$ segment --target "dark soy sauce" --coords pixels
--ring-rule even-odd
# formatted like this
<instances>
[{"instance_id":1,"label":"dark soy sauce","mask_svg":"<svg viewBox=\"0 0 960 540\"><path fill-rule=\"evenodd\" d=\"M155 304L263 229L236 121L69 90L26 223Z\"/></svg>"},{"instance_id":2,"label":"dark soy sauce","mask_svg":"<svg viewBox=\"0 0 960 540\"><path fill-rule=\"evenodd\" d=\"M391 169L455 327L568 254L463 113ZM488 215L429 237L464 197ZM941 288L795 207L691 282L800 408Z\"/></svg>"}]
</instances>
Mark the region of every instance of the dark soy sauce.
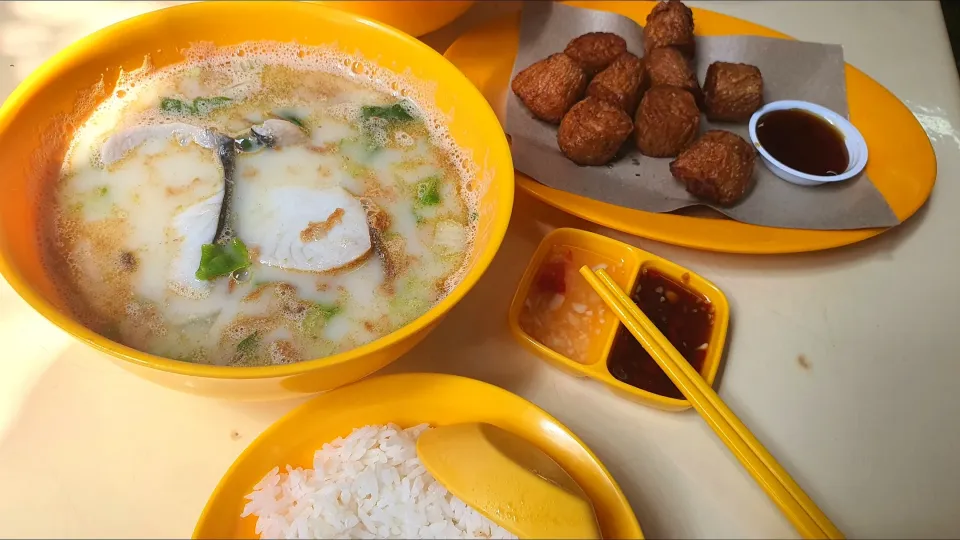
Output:
<instances>
[{"instance_id":1,"label":"dark soy sauce","mask_svg":"<svg viewBox=\"0 0 960 540\"><path fill-rule=\"evenodd\" d=\"M714 318L713 306L703 298L654 269L643 269L631 298L644 313L684 357L696 371L700 372L706 359ZM608 369L615 378L627 384L664 396L684 400L682 393L630 332L621 326L616 337L608 361Z\"/></svg>"},{"instance_id":2,"label":"dark soy sauce","mask_svg":"<svg viewBox=\"0 0 960 540\"><path fill-rule=\"evenodd\" d=\"M804 173L819 176L836 176L846 171L849 161L845 140L841 132L828 122L815 114L799 109L775 110L763 115L757 122L756 133L759 143L767 152L784 165Z\"/></svg>"}]
</instances>

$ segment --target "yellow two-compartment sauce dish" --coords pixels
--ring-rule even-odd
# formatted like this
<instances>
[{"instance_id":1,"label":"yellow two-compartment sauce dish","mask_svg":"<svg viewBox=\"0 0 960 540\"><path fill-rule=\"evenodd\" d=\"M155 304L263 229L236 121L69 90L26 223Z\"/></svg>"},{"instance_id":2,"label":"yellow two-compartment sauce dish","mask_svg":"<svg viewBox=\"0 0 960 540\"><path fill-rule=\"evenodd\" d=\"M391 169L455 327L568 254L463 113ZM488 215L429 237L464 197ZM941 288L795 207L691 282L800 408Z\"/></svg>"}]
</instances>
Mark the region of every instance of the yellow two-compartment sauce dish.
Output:
<instances>
[{"instance_id":1,"label":"yellow two-compartment sauce dish","mask_svg":"<svg viewBox=\"0 0 960 540\"><path fill-rule=\"evenodd\" d=\"M564 228L553 231L541 242L520 282L509 311L509 325L514 336L527 349L570 374L597 380L623 397L664 410L683 410L690 406L657 365L625 330L579 273L582 266L605 270L640 306L672 341L709 384L713 384L722 359L730 313L729 305L724 295L715 285L693 272L655 255L610 238L577 229Z\"/></svg>"}]
</instances>

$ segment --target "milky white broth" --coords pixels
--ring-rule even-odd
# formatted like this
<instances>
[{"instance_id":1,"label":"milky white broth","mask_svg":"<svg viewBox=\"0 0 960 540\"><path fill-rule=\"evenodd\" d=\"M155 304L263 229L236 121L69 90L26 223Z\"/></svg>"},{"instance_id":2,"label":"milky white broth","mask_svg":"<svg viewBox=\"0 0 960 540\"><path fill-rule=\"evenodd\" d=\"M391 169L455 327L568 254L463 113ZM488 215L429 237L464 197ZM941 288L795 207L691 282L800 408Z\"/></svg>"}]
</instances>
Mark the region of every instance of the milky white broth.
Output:
<instances>
[{"instance_id":1,"label":"milky white broth","mask_svg":"<svg viewBox=\"0 0 960 540\"><path fill-rule=\"evenodd\" d=\"M140 74L121 85L76 132L52 194L54 217L44 233L51 272L77 316L88 327L133 348L178 360L219 365L269 365L322 357L360 346L401 327L434 306L459 280L473 237L475 206L463 184L462 156L437 132L438 125L393 82L381 84L356 75L349 61L315 61L273 51L262 44L242 55L222 54ZM249 266L212 279L200 279L202 244L226 245L238 238L247 250Z\"/></svg>"}]
</instances>

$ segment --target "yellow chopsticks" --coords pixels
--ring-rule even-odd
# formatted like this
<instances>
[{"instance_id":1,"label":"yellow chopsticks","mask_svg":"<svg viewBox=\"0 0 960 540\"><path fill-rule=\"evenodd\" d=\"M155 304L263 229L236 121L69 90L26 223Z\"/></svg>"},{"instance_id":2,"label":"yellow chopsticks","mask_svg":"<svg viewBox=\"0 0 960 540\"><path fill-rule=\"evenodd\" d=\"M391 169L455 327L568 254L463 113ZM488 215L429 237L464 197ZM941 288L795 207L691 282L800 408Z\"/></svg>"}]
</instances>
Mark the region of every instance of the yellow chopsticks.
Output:
<instances>
[{"instance_id":1,"label":"yellow chopsticks","mask_svg":"<svg viewBox=\"0 0 960 540\"><path fill-rule=\"evenodd\" d=\"M595 273L587 266L582 266L580 273L600 296L692 405L794 525L804 538L819 538L842 539L844 534L838 529L763 446L650 320L603 269Z\"/></svg>"}]
</instances>

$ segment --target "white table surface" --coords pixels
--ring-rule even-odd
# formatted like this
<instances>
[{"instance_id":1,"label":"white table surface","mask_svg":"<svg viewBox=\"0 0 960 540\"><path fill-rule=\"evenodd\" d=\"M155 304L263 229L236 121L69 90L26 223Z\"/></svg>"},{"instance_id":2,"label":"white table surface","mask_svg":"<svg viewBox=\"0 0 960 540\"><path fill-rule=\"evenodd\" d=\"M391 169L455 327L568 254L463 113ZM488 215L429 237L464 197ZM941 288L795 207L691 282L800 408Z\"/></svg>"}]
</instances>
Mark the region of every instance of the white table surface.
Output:
<instances>
[{"instance_id":1,"label":"white table surface","mask_svg":"<svg viewBox=\"0 0 960 540\"><path fill-rule=\"evenodd\" d=\"M801 39L844 44L846 59L895 93L919 117L934 144L941 173L931 201L916 216L894 231L855 246L815 254L769 257L739 256L698 252L622 235L568 216L519 193L510 231L497 258L474 290L422 344L386 371L438 371L466 375L497 384L531 400L559 418L590 445L624 488L648 537L795 537L795 531L695 413L664 413L618 399L596 384L567 377L522 350L507 333L506 309L520 275L542 235L557 226L581 227L623 239L701 272L727 292L733 311L730 345L719 393L849 537L957 537L960 533L960 368L958 351L960 230L960 90L940 10L937 2L797 2L713 1L695 3L771 27ZM248 404L215 401L167 390L129 374L40 318L0 279L0 362L0 535L8 537L187 537L220 475L255 436L300 401ZM39 63L75 39L113 22L169 2L4 2L0 4L0 95L5 96ZM461 29L517 5L494 3L475 7L471 17L424 39L442 50Z\"/></svg>"}]
</instances>

